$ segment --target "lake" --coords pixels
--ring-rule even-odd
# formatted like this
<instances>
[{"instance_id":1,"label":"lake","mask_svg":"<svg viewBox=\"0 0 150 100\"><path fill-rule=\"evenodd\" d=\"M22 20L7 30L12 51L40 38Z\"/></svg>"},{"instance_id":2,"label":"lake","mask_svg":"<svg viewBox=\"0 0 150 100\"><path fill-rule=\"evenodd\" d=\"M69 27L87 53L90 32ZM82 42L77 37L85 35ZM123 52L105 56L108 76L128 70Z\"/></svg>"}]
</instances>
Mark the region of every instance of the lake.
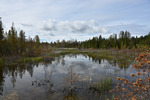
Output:
<instances>
[{"instance_id":1,"label":"lake","mask_svg":"<svg viewBox=\"0 0 150 100\"><path fill-rule=\"evenodd\" d=\"M117 62L112 61L105 59L100 59L96 60L86 55L79 54L75 55L73 54L70 54L62 56L58 57L56 57L53 61L45 63L46 62L34 63L22 64L15 66L11 66L1 67L0 70L0 100L54 100L97 100L109 98L112 95L108 92L100 93L90 88L90 85L105 79L108 78L112 78L113 82L112 87L116 86L115 85L116 79L117 76L131 78L129 73L135 73L135 71L131 63L128 68L124 68L119 66ZM68 79L72 79L75 78L71 83Z\"/></svg>"}]
</instances>

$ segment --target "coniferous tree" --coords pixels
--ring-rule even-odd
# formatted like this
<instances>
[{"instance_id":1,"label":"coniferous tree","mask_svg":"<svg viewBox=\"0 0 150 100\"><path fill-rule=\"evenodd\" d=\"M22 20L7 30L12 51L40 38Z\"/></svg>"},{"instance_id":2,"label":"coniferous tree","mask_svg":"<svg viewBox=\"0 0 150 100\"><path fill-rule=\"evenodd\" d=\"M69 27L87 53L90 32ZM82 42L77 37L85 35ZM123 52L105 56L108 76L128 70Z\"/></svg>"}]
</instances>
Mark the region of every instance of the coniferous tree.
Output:
<instances>
[{"instance_id":1,"label":"coniferous tree","mask_svg":"<svg viewBox=\"0 0 150 100\"><path fill-rule=\"evenodd\" d=\"M1 43L4 37L4 31L2 21L0 16L0 43Z\"/></svg>"},{"instance_id":2,"label":"coniferous tree","mask_svg":"<svg viewBox=\"0 0 150 100\"><path fill-rule=\"evenodd\" d=\"M2 55L3 49L2 51L3 46L4 42L3 44L4 35L4 31L2 21L0 16L0 57Z\"/></svg>"},{"instance_id":3,"label":"coniferous tree","mask_svg":"<svg viewBox=\"0 0 150 100\"><path fill-rule=\"evenodd\" d=\"M14 26L14 23L12 23L12 26L9 34L11 34L10 44L12 45L12 49L11 47L12 51L12 54L17 54L18 50L17 51L18 46L17 42L18 44L17 40L18 36L17 38L17 32Z\"/></svg>"},{"instance_id":4,"label":"coniferous tree","mask_svg":"<svg viewBox=\"0 0 150 100\"><path fill-rule=\"evenodd\" d=\"M24 55L25 54L26 42L25 37L25 33L22 29L19 34L19 49L18 47L19 51L19 54Z\"/></svg>"}]
</instances>

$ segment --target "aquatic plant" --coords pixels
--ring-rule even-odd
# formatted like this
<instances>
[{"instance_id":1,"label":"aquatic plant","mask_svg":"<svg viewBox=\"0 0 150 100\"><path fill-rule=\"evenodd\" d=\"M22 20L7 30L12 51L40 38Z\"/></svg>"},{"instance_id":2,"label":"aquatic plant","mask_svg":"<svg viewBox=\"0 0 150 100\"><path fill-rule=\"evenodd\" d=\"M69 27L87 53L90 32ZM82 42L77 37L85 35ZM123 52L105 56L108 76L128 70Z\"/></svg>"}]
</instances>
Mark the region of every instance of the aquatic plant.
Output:
<instances>
[{"instance_id":1,"label":"aquatic plant","mask_svg":"<svg viewBox=\"0 0 150 100\"><path fill-rule=\"evenodd\" d=\"M91 84L89 89L92 90L94 90L100 93L104 92L102 93L107 92L111 89L112 89L112 78L105 78L105 79L98 82L94 83Z\"/></svg>"},{"instance_id":2,"label":"aquatic plant","mask_svg":"<svg viewBox=\"0 0 150 100\"><path fill-rule=\"evenodd\" d=\"M67 68L67 73L69 73L65 76L66 84L71 88L69 89L73 89L73 84L77 82L79 78L80 75L76 73L73 69L72 64L71 66Z\"/></svg>"},{"instance_id":3,"label":"aquatic plant","mask_svg":"<svg viewBox=\"0 0 150 100\"><path fill-rule=\"evenodd\" d=\"M129 79L125 78L116 77L119 82L116 87L117 88L109 91L111 92L115 92L119 94L115 99L117 100L120 99L125 99L138 100L136 99L141 100L141 99L144 100L148 100L150 96L150 53L148 52L144 53L142 53L135 59L137 62L137 64L133 64L134 68L137 72L136 74L132 73L131 74L132 78L133 76L134 81L130 82Z\"/></svg>"},{"instance_id":4,"label":"aquatic plant","mask_svg":"<svg viewBox=\"0 0 150 100\"><path fill-rule=\"evenodd\" d=\"M65 75L66 86L64 87L63 92L64 96L63 100L79 100L78 95L78 90L76 86L74 86L75 84L78 80L80 75L76 73L73 69L73 68L72 64L71 66L67 67L67 75Z\"/></svg>"},{"instance_id":5,"label":"aquatic plant","mask_svg":"<svg viewBox=\"0 0 150 100\"><path fill-rule=\"evenodd\" d=\"M63 94L64 94L63 100L80 100L78 96L78 90L74 89L68 90L70 89L65 89L67 90L63 90Z\"/></svg>"}]
</instances>

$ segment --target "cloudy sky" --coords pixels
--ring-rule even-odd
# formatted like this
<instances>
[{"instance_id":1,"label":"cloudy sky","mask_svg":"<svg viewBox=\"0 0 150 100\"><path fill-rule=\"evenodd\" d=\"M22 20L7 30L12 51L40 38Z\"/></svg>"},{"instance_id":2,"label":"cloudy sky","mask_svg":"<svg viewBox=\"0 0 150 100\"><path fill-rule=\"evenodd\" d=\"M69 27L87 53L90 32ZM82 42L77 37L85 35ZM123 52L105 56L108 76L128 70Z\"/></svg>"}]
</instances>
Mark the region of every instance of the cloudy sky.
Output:
<instances>
[{"instance_id":1,"label":"cloudy sky","mask_svg":"<svg viewBox=\"0 0 150 100\"><path fill-rule=\"evenodd\" d=\"M150 0L0 0L0 18L1 16L4 25L5 31L9 30L13 22L15 23L15 27L19 32L22 28L26 32L26 36L34 37L36 35L40 36L41 41L48 41L48 42L65 39L65 40L76 39L82 41L94 37L92 36L97 36L101 35L106 38L110 36L111 34L116 33L118 34L121 30L128 30L134 36L139 36L148 34L150 31Z\"/></svg>"}]
</instances>

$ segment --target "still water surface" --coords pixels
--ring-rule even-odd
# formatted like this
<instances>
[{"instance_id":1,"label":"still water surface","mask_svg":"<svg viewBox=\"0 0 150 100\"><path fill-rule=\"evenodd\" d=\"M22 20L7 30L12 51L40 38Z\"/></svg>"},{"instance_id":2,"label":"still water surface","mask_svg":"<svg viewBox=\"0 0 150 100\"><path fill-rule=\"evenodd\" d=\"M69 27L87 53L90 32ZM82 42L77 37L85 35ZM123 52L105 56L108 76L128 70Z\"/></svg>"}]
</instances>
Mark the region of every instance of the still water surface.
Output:
<instances>
[{"instance_id":1,"label":"still water surface","mask_svg":"<svg viewBox=\"0 0 150 100\"><path fill-rule=\"evenodd\" d=\"M110 94L104 94L101 96L97 93L89 90L89 85L92 83L102 80L107 77L112 77L114 82L115 82L117 76L120 76L129 77L129 73L135 72L130 63L129 68L120 68L117 62L109 61L105 59L97 60L96 61L89 57L84 55L74 55L70 54L64 56L56 57L54 61L47 63L26 64L26 65L11 66L3 68L0 69L0 100L53 100L98 100L107 98ZM70 86L70 83L66 81L67 77L70 77L69 74L68 68L71 68L73 74L79 75L78 80L74 80L76 81L71 85L74 89L74 91L70 91L68 87Z\"/></svg>"}]
</instances>

